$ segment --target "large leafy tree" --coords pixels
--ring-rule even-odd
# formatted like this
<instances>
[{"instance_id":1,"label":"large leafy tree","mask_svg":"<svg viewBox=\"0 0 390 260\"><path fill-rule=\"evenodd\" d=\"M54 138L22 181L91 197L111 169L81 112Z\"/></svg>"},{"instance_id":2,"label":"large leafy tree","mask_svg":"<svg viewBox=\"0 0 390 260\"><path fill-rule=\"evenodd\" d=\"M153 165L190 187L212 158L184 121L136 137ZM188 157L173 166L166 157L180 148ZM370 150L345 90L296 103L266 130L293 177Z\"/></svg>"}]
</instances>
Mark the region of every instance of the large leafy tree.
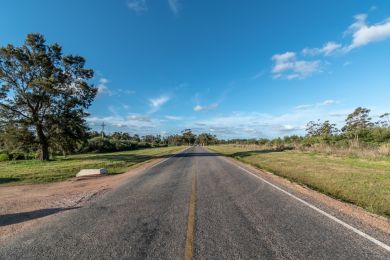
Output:
<instances>
[{"instance_id":1,"label":"large leafy tree","mask_svg":"<svg viewBox=\"0 0 390 260\"><path fill-rule=\"evenodd\" d=\"M318 122L312 121L308 122L306 126L306 128L307 136L316 137L320 136L321 137L328 137L333 135L338 132L338 129L337 129L335 124L332 123L328 120L321 122L318 118Z\"/></svg>"},{"instance_id":2,"label":"large leafy tree","mask_svg":"<svg viewBox=\"0 0 390 260\"><path fill-rule=\"evenodd\" d=\"M49 160L49 145L61 146L65 151L71 149L75 142L83 137L87 129L84 117L88 115L86 111L96 95L97 89L87 82L93 77L93 70L85 68L85 60L82 56L64 55L59 44L48 45L43 35L39 34L29 34L22 46L18 47L10 44L0 49L0 121L4 121L33 131L39 144L40 150L40 160Z\"/></svg>"},{"instance_id":3,"label":"large leafy tree","mask_svg":"<svg viewBox=\"0 0 390 260\"><path fill-rule=\"evenodd\" d=\"M215 144L217 141L217 139L215 135L213 135L206 133L202 133L197 136L197 143L203 146L212 145L210 144Z\"/></svg>"},{"instance_id":4,"label":"large leafy tree","mask_svg":"<svg viewBox=\"0 0 390 260\"><path fill-rule=\"evenodd\" d=\"M196 136L193 134L191 129L186 129L182 131L182 135L184 140L189 144L187 145L192 145L195 141L196 140Z\"/></svg>"},{"instance_id":5,"label":"large leafy tree","mask_svg":"<svg viewBox=\"0 0 390 260\"><path fill-rule=\"evenodd\" d=\"M365 108L361 107L357 107L352 113L348 115L345 121L346 122L345 126L341 130L348 135L353 136L358 143L359 140L359 135L365 130L373 126L370 115L369 116L370 110L370 109Z\"/></svg>"}]
</instances>

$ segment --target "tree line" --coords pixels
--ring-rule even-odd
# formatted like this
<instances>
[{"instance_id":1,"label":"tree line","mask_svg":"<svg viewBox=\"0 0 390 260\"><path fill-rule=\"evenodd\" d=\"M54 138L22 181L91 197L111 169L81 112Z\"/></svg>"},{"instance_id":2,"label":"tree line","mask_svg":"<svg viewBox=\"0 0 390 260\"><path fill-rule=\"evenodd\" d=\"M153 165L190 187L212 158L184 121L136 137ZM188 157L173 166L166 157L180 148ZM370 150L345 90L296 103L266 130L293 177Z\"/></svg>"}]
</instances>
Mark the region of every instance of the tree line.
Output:
<instances>
[{"instance_id":1,"label":"tree line","mask_svg":"<svg viewBox=\"0 0 390 260\"><path fill-rule=\"evenodd\" d=\"M286 136L282 138L268 139L263 138L259 139L240 139L222 140L218 143L250 144L267 145L275 147L279 147L294 144L299 144L308 147L318 144L324 144L341 147L352 147L356 148L373 147L377 147L381 145L390 143L390 113L385 113L379 116L379 120L374 121L370 115L370 109L362 107L358 107L345 118L345 123L340 129L333 123L328 120L322 121L319 119L316 121L311 121L307 123L305 129L306 133L304 136L294 135Z\"/></svg>"}]
</instances>

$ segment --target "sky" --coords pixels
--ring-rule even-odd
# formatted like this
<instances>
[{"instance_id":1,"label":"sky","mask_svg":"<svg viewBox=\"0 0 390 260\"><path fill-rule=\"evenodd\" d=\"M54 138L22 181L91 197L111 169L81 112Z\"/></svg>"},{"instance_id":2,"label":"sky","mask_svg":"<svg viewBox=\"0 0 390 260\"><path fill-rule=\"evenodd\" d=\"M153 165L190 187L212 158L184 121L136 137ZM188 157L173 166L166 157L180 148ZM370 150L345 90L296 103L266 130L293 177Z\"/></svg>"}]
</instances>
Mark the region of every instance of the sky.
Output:
<instances>
[{"instance_id":1,"label":"sky","mask_svg":"<svg viewBox=\"0 0 390 260\"><path fill-rule=\"evenodd\" d=\"M275 0L212 0L38 0L1 0L0 11L0 45L12 44L21 45L28 33L39 32L46 36L48 44L57 42L63 46L64 54L77 54L86 58L88 67L94 69L95 75L91 81L98 89L98 95L89 110L88 125L99 132L104 121L107 132L120 131L143 135L150 134L169 135L190 127L195 133L208 132L223 138L269 138L297 134L302 135L307 122L313 120L329 120L341 127L347 115L359 106L370 108L373 119L390 110L390 1L350 0L299 0L295 1Z\"/></svg>"}]
</instances>

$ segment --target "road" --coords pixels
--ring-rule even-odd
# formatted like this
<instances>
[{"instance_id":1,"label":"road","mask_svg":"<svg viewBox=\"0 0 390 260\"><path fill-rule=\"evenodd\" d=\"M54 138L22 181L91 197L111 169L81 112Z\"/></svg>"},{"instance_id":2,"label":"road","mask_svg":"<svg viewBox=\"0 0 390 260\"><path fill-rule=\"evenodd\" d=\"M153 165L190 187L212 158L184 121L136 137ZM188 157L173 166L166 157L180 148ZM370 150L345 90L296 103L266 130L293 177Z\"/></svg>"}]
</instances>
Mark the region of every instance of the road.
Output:
<instances>
[{"instance_id":1,"label":"road","mask_svg":"<svg viewBox=\"0 0 390 260\"><path fill-rule=\"evenodd\" d=\"M238 167L225 159L200 147L193 147L173 157L165 160L156 166L133 176L115 190L81 208L67 211L45 224L23 233L0 245L0 259L20 259L24 258L45 259L212 259L390 259L390 253L386 248L359 234L311 207Z\"/></svg>"}]
</instances>

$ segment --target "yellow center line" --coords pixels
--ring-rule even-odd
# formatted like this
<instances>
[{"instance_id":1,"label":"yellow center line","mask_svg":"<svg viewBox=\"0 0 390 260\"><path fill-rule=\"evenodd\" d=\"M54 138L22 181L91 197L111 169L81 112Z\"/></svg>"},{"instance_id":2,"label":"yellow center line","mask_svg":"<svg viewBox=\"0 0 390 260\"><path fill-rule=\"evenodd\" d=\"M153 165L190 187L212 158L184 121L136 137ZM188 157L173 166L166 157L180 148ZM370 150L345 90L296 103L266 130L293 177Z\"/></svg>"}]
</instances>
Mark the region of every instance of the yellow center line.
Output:
<instances>
[{"instance_id":1,"label":"yellow center line","mask_svg":"<svg viewBox=\"0 0 390 260\"><path fill-rule=\"evenodd\" d=\"M196 162L197 164L196 158L194 158L194 162L192 168L192 188L191 195L189 203L188 219L187 226L187 232L185 250L185 260L192 260L193 258L194 249L193 244L194 244L195 218L196 195Z\"/></svg>"}]
</instances>

